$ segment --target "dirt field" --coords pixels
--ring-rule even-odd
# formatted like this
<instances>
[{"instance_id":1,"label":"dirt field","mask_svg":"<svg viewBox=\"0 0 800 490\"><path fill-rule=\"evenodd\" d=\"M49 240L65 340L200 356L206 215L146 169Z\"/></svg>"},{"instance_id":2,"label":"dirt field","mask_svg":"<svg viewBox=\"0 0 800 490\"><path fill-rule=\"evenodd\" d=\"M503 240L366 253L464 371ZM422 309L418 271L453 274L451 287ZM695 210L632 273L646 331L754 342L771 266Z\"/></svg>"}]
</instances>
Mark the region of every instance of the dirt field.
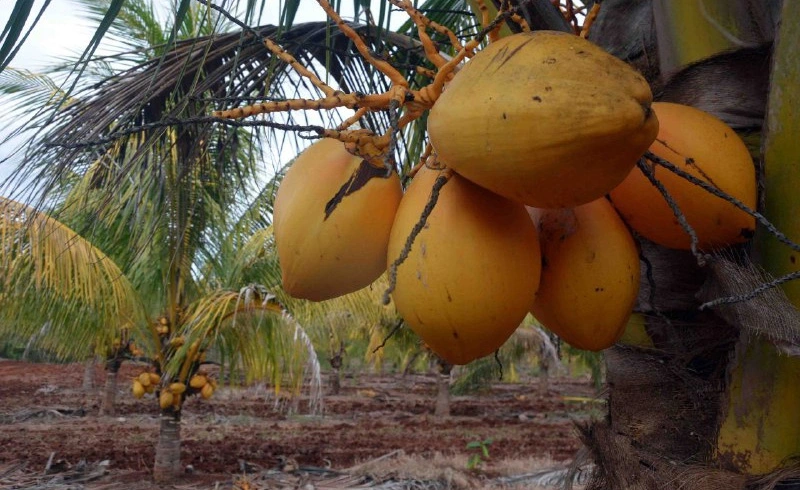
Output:
<instances>
[{"instance_id":1,"label":"dirt field","mask_svg":"<svg viewBox=\"0 0 800 490\"><path fill-rule=\"evenodd\" d=\"M270 474L325 473L323 469L348 470L348 475L371 473L374 478L399 477L404 465L438 464L475 481L450 486L474 486L474 482L513 472L523 473L570 460L580 446L573 423L598 414L602 406L585 399L595 393L587 379L552 378L523 384L498 383L484 394L452 398L452 416L443 419L432 416L436 390L434 376L362 376L344 379L341 395L324 397L324 415L309 416L303 399L294 415L277 408L275 397L262 387L222 388L209 400L189 399L183 409L183 463L191 471L177 488L214 488L212 482L230 486L245 471ZM99 417L99 390L105 378L99 366L96 371L95 392L81 391L83 365L32 364L0 360L0 489L33 481L41 483L50 460L50 474L79 469L102 472L105 476L72 488L159 488L149 483L158 428L158 406L152 396L137 401L129 393L129 379L142 368L126 364L120 375L117 415L110 417ZM467 470L468 458L481 450L467 447L469 442L488 440L488 455L474 470Z\"/></svg>"}]
</instances>

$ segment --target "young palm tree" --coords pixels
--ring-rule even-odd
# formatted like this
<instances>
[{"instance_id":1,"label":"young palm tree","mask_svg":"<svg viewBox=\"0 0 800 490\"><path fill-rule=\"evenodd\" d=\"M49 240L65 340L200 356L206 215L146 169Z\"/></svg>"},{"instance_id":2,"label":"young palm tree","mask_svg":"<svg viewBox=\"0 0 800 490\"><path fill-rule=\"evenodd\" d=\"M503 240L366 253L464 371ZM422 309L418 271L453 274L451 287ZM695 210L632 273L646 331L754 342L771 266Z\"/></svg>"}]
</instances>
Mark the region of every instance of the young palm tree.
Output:
<instances>
[{"instance_id":1,"label":"young palm tree","mask_svg":"<svg viewBox=\"0 0 800 490\"><path fill-rule=\"evenodd\" d=\"M288 381L295 390L303 383L305 361L311 359L316 381L320 371L307 333L259 282L277 289L274 250L253 245L259 229L269 223L272 182L259 162L263 151L254 131L193 120L207 113L208 96L223 95L230 85L262 89L286 79L284 67L239 33L211 36L220 20L203 6L192 5L183 15L175 32L189 40L173 43L145 2L128 2L123 7L109 32L114 41L137 48L112 58L132 66L120 74L109 56L103 60L105 70L115 73L92 86L81 86L68 104L59 105L58 118L51 118L44 105L22 129L41 128L25 149L26 159L14 177L17 193L41 209L3 200L2 253L5 281L2 290L4 325L38 325L50 319L52 337L68 354L81 355L90 342L114 347L114 332L129 332L152 365L146 385L155 387L163 411L153 476L165 482L180 473L180 418L182 402L190 394L208 395L214 384L191 383L206 354L216 356L235 380L270 379L277 388ZM299 26L291 33L320 56L318 40L327 36L323 24ZM108 3L86 2L98 15L111 8ZM232 78L230 67L243 62L249 72ZM277 369L280 365L297 366L290 374ZM170 119L183 121L182 125L163 124ZM31 335L17 326L16 335ZM265 27L262 31L276 33L276 27ZM143 394L134 382L135 394Z\"/></svg>"}]
</instances>

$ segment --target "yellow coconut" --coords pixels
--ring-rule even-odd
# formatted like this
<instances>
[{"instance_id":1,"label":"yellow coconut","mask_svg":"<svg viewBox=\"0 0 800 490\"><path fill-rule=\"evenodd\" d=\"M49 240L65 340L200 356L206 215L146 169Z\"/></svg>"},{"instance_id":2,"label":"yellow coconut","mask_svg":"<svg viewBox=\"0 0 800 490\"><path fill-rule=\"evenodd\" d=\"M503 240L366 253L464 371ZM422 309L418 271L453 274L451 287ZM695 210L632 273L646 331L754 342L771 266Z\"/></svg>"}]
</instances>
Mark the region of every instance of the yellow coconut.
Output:
<instances>
[{"instance_id":1,"label":"yellow coconut","mask_svg":"<svg viewBox=\"0 0 800 490\"><path fill-rule=\"evenodd\" d=\"M538 226L541 245L542 265L541 281L532 310L534 317L546 327L572 346L585 350L598 351L612 346L623 334L638 294L640 277L640 265L637 247L630 233L612 206L604 197L590 203L574 208L551 210L538 210L533 214Z\"/></svg>"},{"instance_id":2,"label":"yellow coconut","mask_svg":"<svg viewBox=\"0 0 800 490\"><path fill-rule=\"evenodd\" d=\"M291 296L319 301L339 296L367 286L385 271L385 259L389 235L396 210L402 195L401 184L395 172L387 176L385 170L376 168L346 151L343 143L330 139L323 139L305 150L292 164L281 184L275 200L273 222L276 245L282 273L283 287Z\"/></svg>"},{"instance_id":3,"label":"yellow coconut","mask_svg":"<svg viewBox=\"0 0 800 490\"><path fill-rule=\"evenodd\" d=\"M144 395L146 391L144 386L140 383L138 379L134 379L132 383L132 391L135 398L142 398Z\"/></svg>"},{"instance_id":4,"label":"yellow coconut","mask_svg":"<svg viewBox=\"0 0 800 490\"><path fill-rule=\"evenodd\" d=\"M527 313L539 282L540 264L539 246L535 229L523 206L484 189L455 174L441 190L438 200L423 229L416 238L408 257L397 269L396 287L392 295L396 308L407 324L441 357L452 364L464 364L493 352L500 347L515 330ZM423 168L412 181L400 205L390 239L388 260L390 265L399 256L413 227L417 224L440 172Z\"/></svg>"},{"instance_id":5,"label":"yellow coconut","mask_svg":"<svg viewBox=\"0 0 800 490\"><path fill-rule=\"evenodd\" d=\"M602 197L623 180L656 136L659 123L650 109L652 95L646 80L631 67L590 42L575 35L549 31L535 31L505 37L479 52L458 72L430 112L427 125L431 141L441 161L468 179L499 194L535 207L548 208L575 206Z\"/></svg>"},{"instance_id":6,"label":"yellow coconut","mask_svg":"<svg viewBox=\"0 0 800 490\"><path fill-rule=\"evenodd\" d=\"M201 392L200 392L203 399L209 399L213 394L215 390L214 386L210 383L206 383L201 389Z\"/></svg>"},{"instance_id":7,"label":"yellow coconut","mask_svg":"<svg viewBox=\"0 0 800 490\"><path fill-rule=\"evenodd\" d=\"M207 379L205 375L201 374L196 374L190 378L189 385L192 388L196 389L200 389L207 384Z\"/></svg>"},{"instance_id":8,"label":"yellow coconut","mask_svg":"<svg viewBox=\"0 0 800 490\"><path fill-rule=\"evenodd\" d=\"M183 383L178 382L174 382L170 384L169 389L172 393L178 395L184 393L186 390L186 385Z\"/></svg>"},{"instance_id":9,"label":"yellow coconut","mask_svg":"<svg viewBox=\"0 0 800 490\"><path fill-rule=\"evenodd\" d=\"M185 337L183 336L179 336L171 339L170 338L169 345L174 348L178 348L182 346L185 342Z\"/></svg>"},{"instance_id":10,"label":"yellow coconut","mask_svg":"<svg viewBox=\"0 0 800 490\"><path fill-rule=\"evenodd\" d=\"M138 375L138 380L143 387L148 387L152 383L152 379L149 372L143 372Z\"/></svg>"},{"instance_id":11,"label":"yellow coconut","mask_svg":"<svg viewBox=\"0 0 800 490\"><path fill-rule=\"evenodd\" d=\"M172 406L174 399L174 394L167 390L161 390L159 397L159 404L161 408L165 410Z\"/></svg>"},{"instance_id":12,"label":"yellow coconut","mask_svg":"<svg viewBox=\"0 0 800 490\"><path fill-rule=\"evenodd\" d=\"M756 207L756 185L754 164L746 145L730 127L716 117L693 107L670 103L654 103L653 108L661 123L658 137L649 149L656 155L739 200L752 209ZM732 204L662 167L648 163L697 234L700 249L710 250L745 241L752 237L755 229L755 219ZM651 241L670 248L689 249L691 242L690 235L682 228L665 198L637 167L610 195L613 203L629 226Z\"/></svg>"}]
</instances>

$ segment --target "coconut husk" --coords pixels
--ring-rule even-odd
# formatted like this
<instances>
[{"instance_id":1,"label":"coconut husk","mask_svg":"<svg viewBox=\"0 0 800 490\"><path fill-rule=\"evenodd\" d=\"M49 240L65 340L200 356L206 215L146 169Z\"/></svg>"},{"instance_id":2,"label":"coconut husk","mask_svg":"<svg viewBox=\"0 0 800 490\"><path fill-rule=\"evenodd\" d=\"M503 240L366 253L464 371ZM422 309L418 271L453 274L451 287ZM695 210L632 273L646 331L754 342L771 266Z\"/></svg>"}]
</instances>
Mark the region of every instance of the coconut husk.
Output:
<instances>
[{"instance_id":1,"label":"coconut husk","mask_svg":"<svg viewBox=\"0 0 800 490\"><path fill-rule=\"evenodd\" d=\"M751 293L775 280L768 273L747 259L735 261L729 256L719 255L709 260L708 269L709 277L698 293L698 298L706 304L721 303L708 307L718 316L730 324L738 325L744 335L759 336L767 339L786 355L800 356L800 313L788 299L780 287L769 288L751 298Z\"/></svg>"},{"instance_id":2,"label":"coconut husk","mask_svg":"<svg viewBox=\"0 0 800 490\"><path fill-rule=\"evenodd\" d=\"M733 490L745 488L746 478L742 475L714 468L697 463L689 463L673 460L636 445L629 438L614 432L608 423L596 423L579 426L581 437L598 465L585 490L616 489L645 490L656 489L674 489Z\"/></svg>"}]
</instances>

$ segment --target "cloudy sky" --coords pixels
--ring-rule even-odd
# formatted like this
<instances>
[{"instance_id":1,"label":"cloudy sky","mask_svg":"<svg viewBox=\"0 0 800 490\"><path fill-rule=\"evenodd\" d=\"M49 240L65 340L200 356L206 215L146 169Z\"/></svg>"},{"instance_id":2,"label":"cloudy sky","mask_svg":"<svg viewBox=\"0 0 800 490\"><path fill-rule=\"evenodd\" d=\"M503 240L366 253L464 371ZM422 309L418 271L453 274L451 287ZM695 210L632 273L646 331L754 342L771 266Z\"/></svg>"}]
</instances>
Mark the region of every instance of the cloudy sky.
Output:
<instances>
[{"instance_id":1,"label":"cloudy sky","mask_svg":"<svg viewBox=\"0 0 800 490\"><path fill-rule=\"evenodd\" d=\"M92 35L92 29L87 22L76 15L77 8L70 0L53 0L36 27L31 33L10 65L15 68L38 71L59 56L66 56L79 50L87 44ZM4 161L14 149L22 142L18 139L14 140L8 137L10 130L9 125L14 122L7 119L0 119L0 170L0 192L4 191L3 186L12 167L18 160ZM0 25L4 25L9 18L14 4L14 0L0 0ZM35 18L35 13L41 8L42 0L37 0L31 15ZM0 98L0 107L12 102Z\"/></svg>"},{"instance_id":2,"label":"cloudy sky","mask_svg":"<svg viewBox=\"0 0 800 490\"><path fill-rule=\"evenodd\" d=\"M68 55L85 47L92 35L92 30L87 21L78 16L79 8L69 0L53 0L13 61L12 65L18 68L24 68L35 71L43 67L55 57ZM0 0L0 21L4 24L9 17L14 4L14 0ZM31 17L35 17L35 13L41 8L42 1L38 0L35 4Z\"/></svg>"}]
</instances>

